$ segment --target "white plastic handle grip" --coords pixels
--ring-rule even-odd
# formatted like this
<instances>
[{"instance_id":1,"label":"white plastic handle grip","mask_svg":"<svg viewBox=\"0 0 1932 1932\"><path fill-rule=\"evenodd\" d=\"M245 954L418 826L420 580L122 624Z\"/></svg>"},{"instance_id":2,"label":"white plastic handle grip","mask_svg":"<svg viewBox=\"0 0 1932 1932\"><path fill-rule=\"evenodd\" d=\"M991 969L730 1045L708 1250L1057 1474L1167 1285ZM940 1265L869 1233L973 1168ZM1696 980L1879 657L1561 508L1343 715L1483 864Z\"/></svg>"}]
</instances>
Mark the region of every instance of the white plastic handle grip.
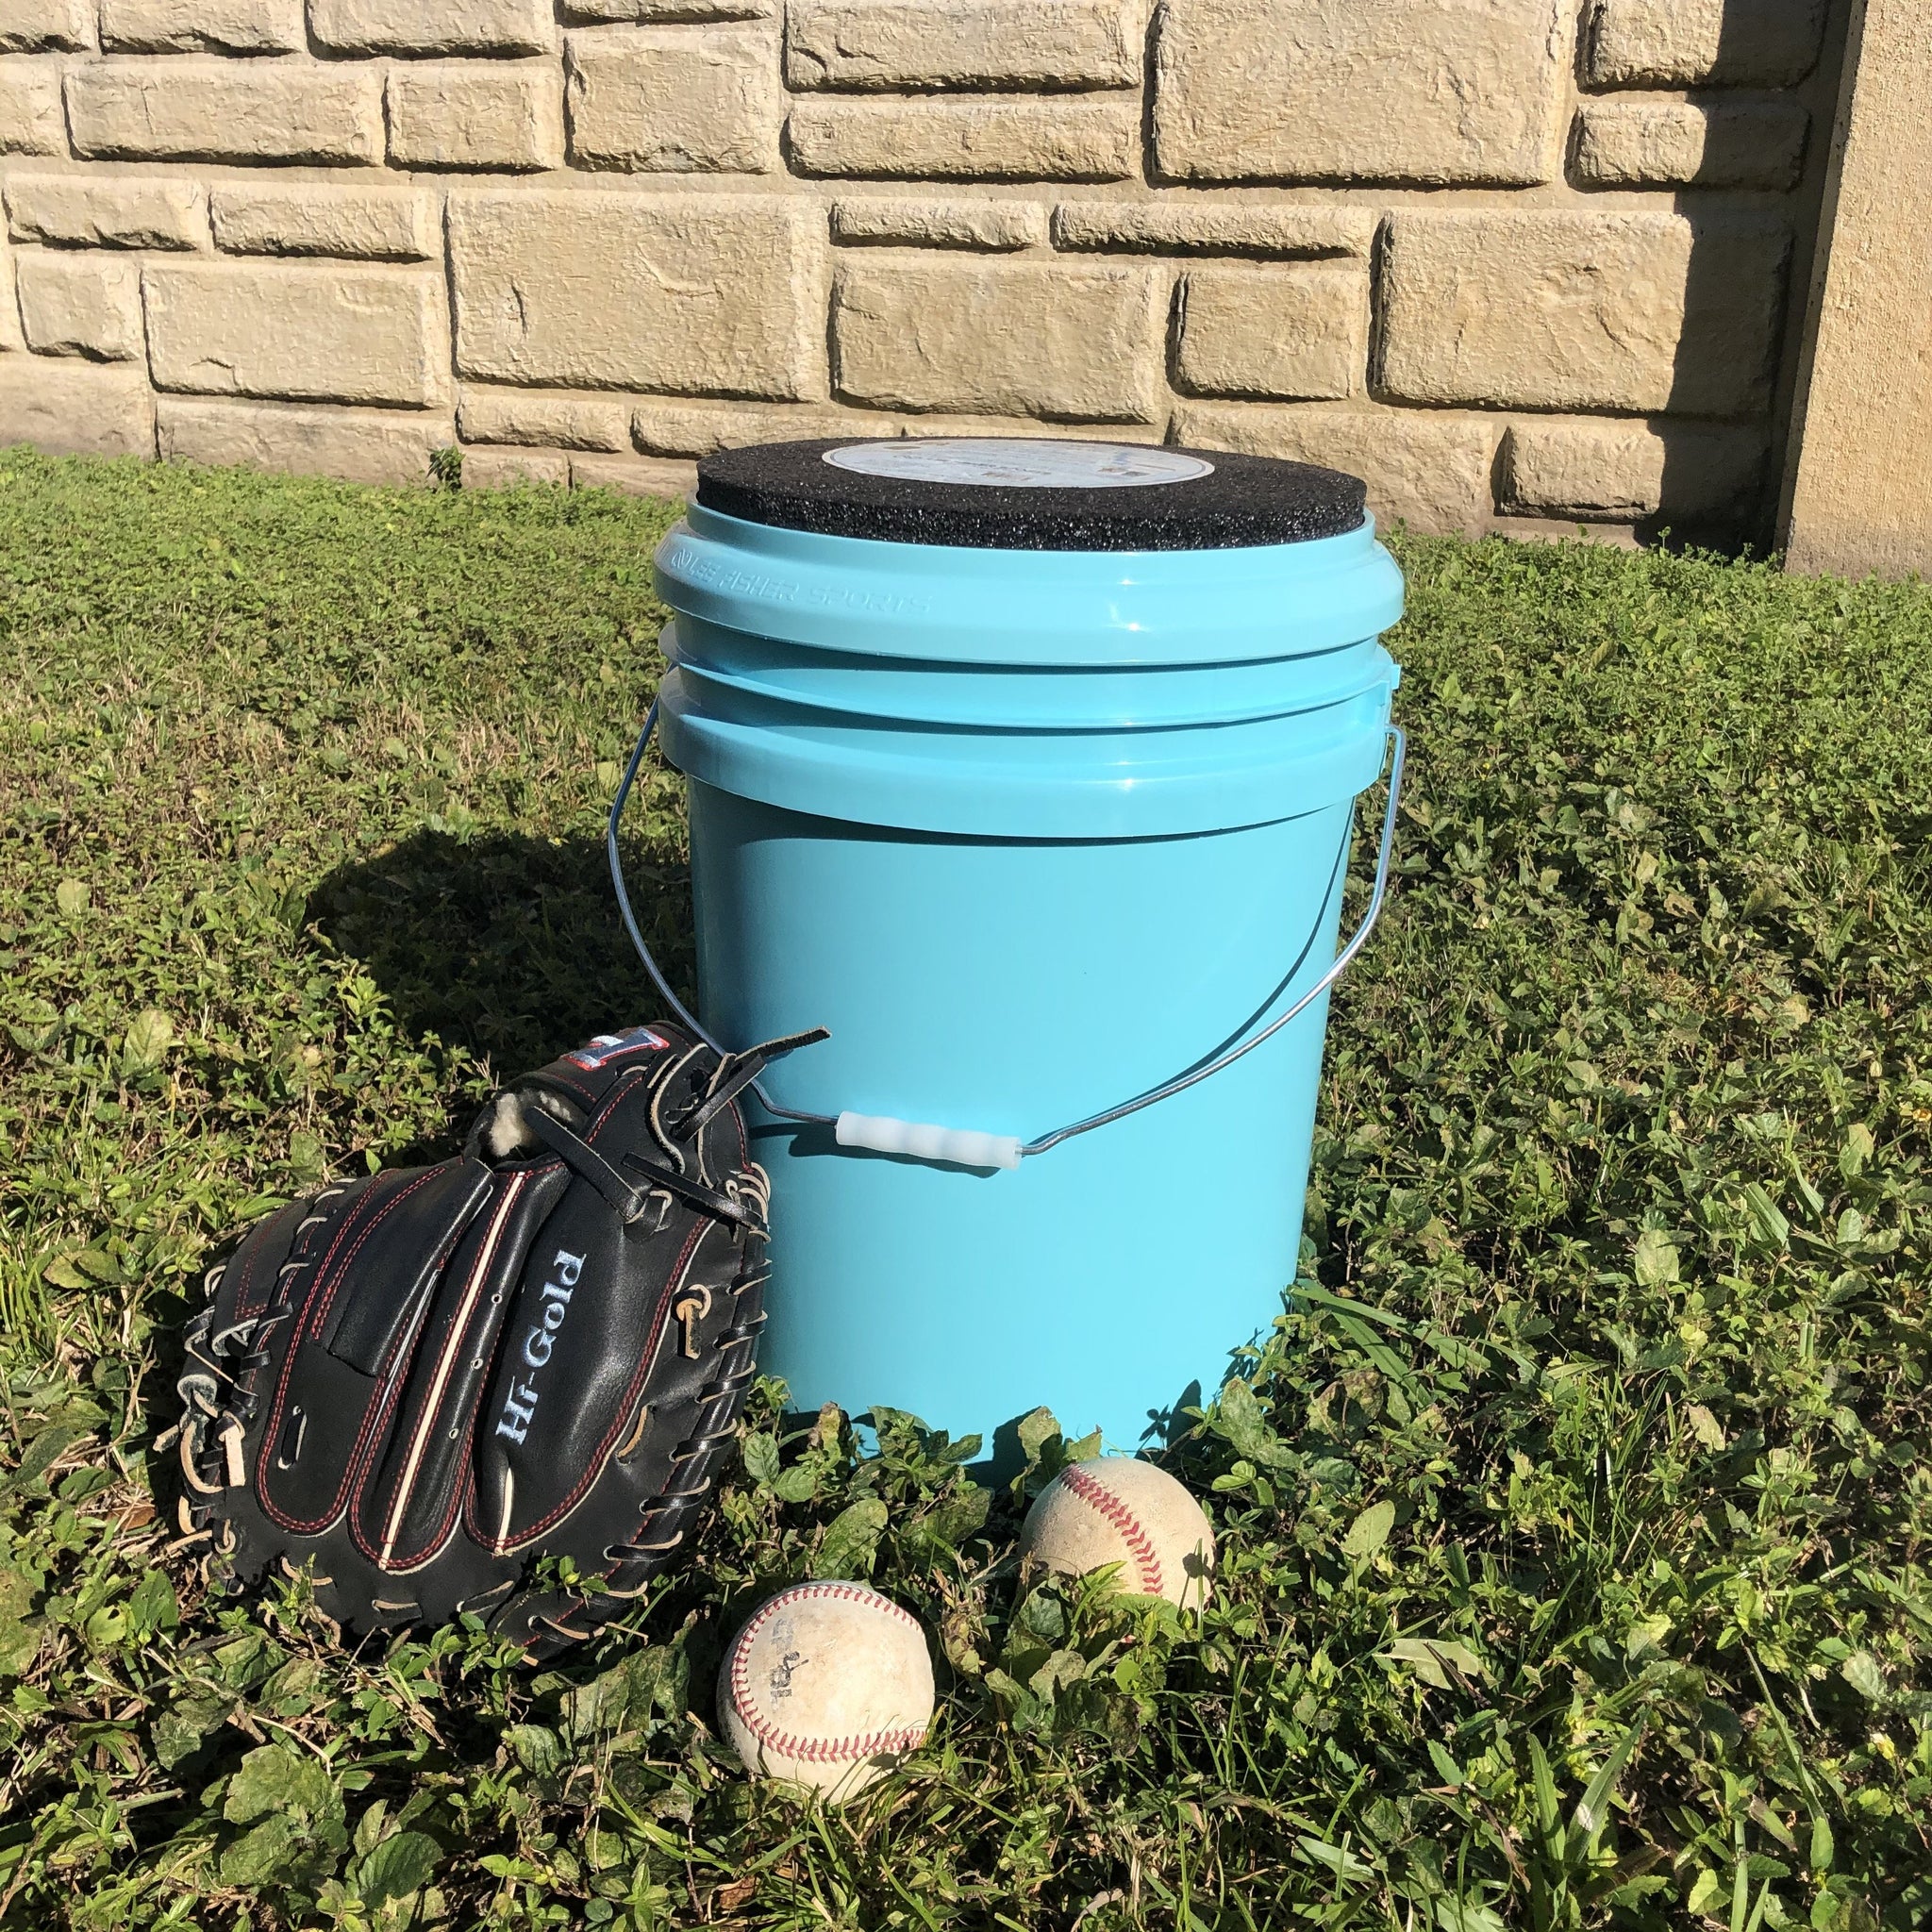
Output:
<instances>
[{"instance_id":1,"label":"white plastic handle grip","mask_svg":"<svg viewBox=\"0 0 1932 1932\"><path fill-rule=\"evenodd\" d=\"M971 1168L1013 1170L1020 1166L1023 1146L1019 1138L843 1111L835 1120L837 1144Z\"/></svg>"}]
</instances>

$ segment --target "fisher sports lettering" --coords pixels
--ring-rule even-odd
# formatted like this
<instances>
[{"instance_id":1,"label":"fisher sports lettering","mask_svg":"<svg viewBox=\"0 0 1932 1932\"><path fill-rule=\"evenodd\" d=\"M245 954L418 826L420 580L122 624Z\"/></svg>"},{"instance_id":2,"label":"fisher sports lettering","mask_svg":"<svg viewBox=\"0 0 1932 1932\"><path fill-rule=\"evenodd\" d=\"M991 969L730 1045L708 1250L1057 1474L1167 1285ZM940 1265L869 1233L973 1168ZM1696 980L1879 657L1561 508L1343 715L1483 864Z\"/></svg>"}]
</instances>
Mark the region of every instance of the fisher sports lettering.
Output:
<instances>
[{"instance_id":1,"label":"fisher sports lettering","mask_svg":"<svg viewBox=\"0 0 1932 1932\"><path fill-rule=\"evenodd\" d=\"M527 1331L521 1345L520 1361L532 1373L512 1378L494 1434L523 1445L541 1397L534 1374L548 1364L586 1257L558 1249L542 1288L538 1317Z\"/></svg>"}]
</instances>

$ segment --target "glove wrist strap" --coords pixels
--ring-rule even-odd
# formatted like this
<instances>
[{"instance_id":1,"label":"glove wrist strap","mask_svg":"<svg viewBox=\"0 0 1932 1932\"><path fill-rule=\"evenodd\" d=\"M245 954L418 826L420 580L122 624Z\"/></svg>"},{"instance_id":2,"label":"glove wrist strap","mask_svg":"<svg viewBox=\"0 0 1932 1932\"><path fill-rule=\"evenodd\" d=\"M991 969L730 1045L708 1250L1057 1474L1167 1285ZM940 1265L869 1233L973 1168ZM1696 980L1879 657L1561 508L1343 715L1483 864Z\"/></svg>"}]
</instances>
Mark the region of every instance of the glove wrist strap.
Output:
<instances>
[{"instance_id":1,"label":"glove wrist strap","mask_svg":"<svg viewBox=\"0 0 1932 1932\"><path fill-rule=\"evenodd\" d=\"M526 1108L524 1119L537 1137L578 1175L596 1189L626 1226L640 1219L650 1193L663 1188L718 1221L758 1232L757 1223L743 1203L634 1152L625 1154L623 1162L650 1177L643 1185L632 1185L604 1156L568 1127L538 1108Z\"/></svg>"}]
</instances>

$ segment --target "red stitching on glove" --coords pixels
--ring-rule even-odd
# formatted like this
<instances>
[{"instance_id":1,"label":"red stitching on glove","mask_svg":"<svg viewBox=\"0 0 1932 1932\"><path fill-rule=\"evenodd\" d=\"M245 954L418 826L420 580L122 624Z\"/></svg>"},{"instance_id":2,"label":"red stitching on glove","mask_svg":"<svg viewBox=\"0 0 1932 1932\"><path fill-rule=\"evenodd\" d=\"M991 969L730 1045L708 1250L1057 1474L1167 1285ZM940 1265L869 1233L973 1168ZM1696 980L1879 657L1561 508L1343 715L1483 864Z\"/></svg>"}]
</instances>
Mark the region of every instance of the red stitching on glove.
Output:
<instances>
[{"instance_id":1,"label":"red stitching on glove","mask_svg":"<svg viewBox=\"0 0 1932 1932\"><path fill-rule=\"evenodd\" d=\"M474 1483L466 1509L466 1523L473 1540L494 1555L505 1555L524 1547L569 1515L601 1477L609 1454L635 1418L635 1405L647 1381L663 1333L666 1312L684 1281L700 1242L722 1224L701 1218L696 1221L673 1269L657 1307L650 1335L640 1355L639 1365L616 1408L614 1420L602 1441L587 1458L585 1472L575 1488L542 1518L506 1541L500 1541L475 1521Z\"/></svg>"},{"instance_id":2,"label":"red stitching on glove","mask_svg":"<svg viewBox=\"0 0 1932 1932\"><path fill-rule=\"evenodd\" d=\"M492 1528L477 1522L474 1455L475 1407L462 1449L469 1465L468 1488L460 1502L466 1529L474 1541L494 1556L506 1555L525 1547L573 1512L601 1477L609 1454L633 1418L635 1403L641 1394L663 1332L666 1312L693 1260L700 1241L718 1224L701 1217L695 1223L671 1272L632 1378L619 1403L609 1430L586 1460L585 1471L576 1486L543 1518L508 1540L498 1540ZM592 1144L648 1070L625 1069L583 1136L587 1144ZM446 1536L454 1516L446 1519L438 1536ZM486 1384L477 1399L486 1399L490 1385Z\"/></svg>"},{"instance_id":3,"label":"red stitching on glove","mask_svg":"<svg viewBox=\"0 0 1932 1932\"><path fill-rule=\"evenodd\" d=\"M581 1095L588 1106L595 1108L599 1099L596 1091L586 1084L571 1076L558 1074L546 1068L541 1076L544 1080L570 1087Z\"/></svg>"},{"instance_id":4,"label":"red stitching on glove","mask_svg":"<svg viewBox=\"0 0 1932 1932\"><path fill-rule=\"evenodd\" d=\"M1144 1594L1162 1594L1162 1571L1155 1547L1140 1522L1117 1496L1075 1463L1062 1469L1058 1479L1075 1495L1098 1512L1118 1530L1139 1570Z\"/></svg>"},{"instance_id":5,"label":"red stitching on glove","mask_svg":"<svg viewBox=\"0 0 1932 1932\"><path fill-rule=\"evenodd\" d=\"M260 1230L264 1238L253 1244L239 1276L236 1291L236 1312L238 1317L248 1317L259 1314L269 1303L269 1285L263 1283L259 1301L254 1299L257 1274L270 1244L266 1237L269 1224L262 1224ZM242 1246L249 1247L249 1238L245 1238ZM250 1229L251 1238L257 1230Z\"/></svg>"},{"instance_id":6,"label":"red stitching on glove","mask_svg":"<svg viewBox=\"0 0 1932 1932\"><path fill-rule=\"evenodd\" d=\"M354 1211L346 1218L317 1269L316 1285L305 1306L303 1326L291 1341L291 1360L294 1346L304 1339L319 1339L330 1307L353 1262L380 1222L410 1195L442 1174L441 1168L432 1168L382 1200L361 1228L334 1279L326 1279L336 1253L355 1224ZM357 1206L365 1206L372 1196L365 1194ZM326 1291L317 1292L325 1279Z\"/></svg>"},{"instance_id":7,"label":"red stitching on glove","mask_svg":"<svg viewBox=\"0 0 1932 1932\"><path fill-rule=\"evenodd\" d=\"M463 1414L462 1434L454 1466L461 1472L437 1524L419 1548L402 1557L392 1553L388 1569L399 1574L423 1566L441 1548L461 1515L474 1541L497 1556L515 1546L501 1544L480 1530L475 1519L475 1444L477 1422L500 1372L504 1319L487 1318L492 1327L490 1348L493 1365L475 1386ZM592 1143L611 1120L627 1089L622 1074L598 1107L583 1135L587 1144ZM356 1542L375 1560L379 1554L362 1540L364 1496L352 1516L351 1530ZM512 1281L519 1283L529 1265L530 1244L527 1240L516 1268L505 1277L506 1295ZM602 1471L600 1464L589 1470L582 1486L564 1507L574 1507ZM553 1158L541 1160L529 1173L543 1175L563 1165ZM378 1519L392 1507L393 1493L378 1510Z\"/></svg>"},{"instance_id":8,"label":"red stitching on glove","mask_svg":"<svg viewBox=\"0 0 1932 1932\"><path fill-rule=\"evenodd\" d=\"M355 1493L349 1505L346 1520L352 1541L374 1563L378 1554L373 1539L364 1534L372 1495L365 1482L375 1469L376 1455L386 1446L391 1421L408 1391L410 1376L400 1372L400 1358L405 1349L414 1351L432 1324L437 1309L426 1304L420 1317L394 1341L378 1375L386 1391L373 1416L369 1450L352 1465ZM563 1167L561 1162L553 1158L521 1170L501 1170L514 1181L520 1174L537 1184ZM441 1272L446 1270L479 1220L487 1226L488 1216L479 1215L472 1219L444 1257ZM378 1517L393 1494L393 1482L380 1498L375 1498Z\"/></svg>"},{"instance_id":9,"label":"red stitching on glove","mask_svg":"<svg viewBox=\"0 0 1932 1932\"><path fill-rule=\"evenodd\" d=\"M419 1453L424 1454L441 1424L451 1379L461 1375L456 1364L474 1343L470 1332L478 1323L482 1291L496 1269L500 1241L515 1215L525 1182L546 1173L542 1167L513 1173L494 1210L485 1241L440 1344L437 1363L418 1423ZM371 1548L363 1539L365 1495L359 1495L351 1519L352 1539L388 1574L406 1574L428 1559L447 1536L461 1504L461 1481L457 1483L439 1527L420 1549L383 1562L381 1550ZM466 1431L457 1454L465 1470L477 1410L488 1385L478 1382L469 1406ZM378 1520L394 1510L402 1481L416 1479L408 1457L380 1509ZM494 1321L486 1311L479 1317L487 1327ZM404 1505L405 1519L413 1493Z\"/></svg>"},{"instance_id":10,"label":"red stitching on glove","mask_svg":"<svg viewBox=\"0 0 1932 1932\"><path fill-rule=\"evenodd\" d=\"M881 1753L912 1750L924 1739L926 1724L878 1730L848 1738L815 1739L782 1730L760 1715L751 1701L748 1658L754 1638L777 1612L792 1603L808 1598L828 1598L858 1603L889 1612L924 1638L917 1620L897 1604L863 1587L829 1581L794 1586L774 1596L746 1624L732 1648L731 1679L733 1707L748 1731L763 1745L781 1756L814 1764L858 1761Z\"/></svg>"},{"instance_id":11,"label":"red stitching on glove","mask_svg":"<svg viewBox=\"0 0 1932 1932\"><path fill-rule=\"evenodd\" d=\"M304 1522L284 1515L270 1496L267 1479L269 1452L278 1439L283 1408L304 1341L319 1337L326 1309L360 1248L385 1216L441 1171L434 1168L389 1196L370 1218L345 1259L341 1273L329 1285L321 1311L308 1321L308 1307L290 1341L270 1417L258 1446L254 1488L265 1513L281 1527L294 1533L314 1534L325 1528L340 1514L351 1485L359 1474L358 1465L374 1422L374 1405L364 1411L362 1425L344 1467L343 1476L325 1514ZM326 1270L354 1219L351 1215L318 1268L318 1281Z\"/></svg>"}]
</instances>

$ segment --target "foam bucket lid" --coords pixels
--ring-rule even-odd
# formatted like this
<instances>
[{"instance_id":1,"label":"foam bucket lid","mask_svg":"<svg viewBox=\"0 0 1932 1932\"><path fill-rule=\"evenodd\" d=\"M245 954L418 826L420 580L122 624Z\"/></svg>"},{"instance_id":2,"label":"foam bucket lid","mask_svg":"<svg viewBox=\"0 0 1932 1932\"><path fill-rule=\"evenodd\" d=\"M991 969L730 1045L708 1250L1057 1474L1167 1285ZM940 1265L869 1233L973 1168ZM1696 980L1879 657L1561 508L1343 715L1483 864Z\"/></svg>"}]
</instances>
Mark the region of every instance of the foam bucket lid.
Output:
<instances>
[{"instance_id":1,"label":"foam bucket lid","mask_svg":"<svg viewBox=\"0 0 1932 1932\"><path fill-rule=\"evenodd\" d=\"M721 452L700 461L695 503L744 522L824 535L942 547L1044 551L1190 551L1281 545L1340 536L1366 522L1364 483L1326 468L1232 453L1067 439L936 437L884 440L826 439L758 444Z\"/></svg>"}]
</instances>

